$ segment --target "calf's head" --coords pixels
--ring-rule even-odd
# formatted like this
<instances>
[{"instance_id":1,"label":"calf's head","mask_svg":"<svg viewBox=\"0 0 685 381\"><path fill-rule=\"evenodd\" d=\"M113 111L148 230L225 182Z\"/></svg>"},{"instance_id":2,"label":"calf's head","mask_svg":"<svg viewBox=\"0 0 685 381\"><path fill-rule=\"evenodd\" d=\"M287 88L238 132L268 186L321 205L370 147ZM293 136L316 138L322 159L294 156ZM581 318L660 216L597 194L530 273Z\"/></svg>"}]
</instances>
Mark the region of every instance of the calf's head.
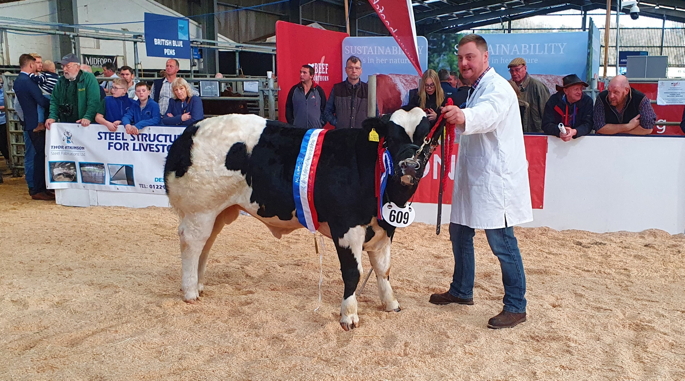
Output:
<instances>
[{"instance_id":1,"label":"calf's head","mask_svg":"<svg viewBox=\"0 0 685 381\"><path fill-rule=\"evenodd\" d=\"M388 116L381 118L372 118L364 121L363 128L369 133L373 128L384 139L384 144L392 156L394 168L393 176L389 179L390 183L387 190L392 201L403 203L414 193L419 181L422 177L431 151L426 145L421 151L431 127L424 111L419 108L415 108L410 111L398 110Z\"/></svg>"}]
</instances>

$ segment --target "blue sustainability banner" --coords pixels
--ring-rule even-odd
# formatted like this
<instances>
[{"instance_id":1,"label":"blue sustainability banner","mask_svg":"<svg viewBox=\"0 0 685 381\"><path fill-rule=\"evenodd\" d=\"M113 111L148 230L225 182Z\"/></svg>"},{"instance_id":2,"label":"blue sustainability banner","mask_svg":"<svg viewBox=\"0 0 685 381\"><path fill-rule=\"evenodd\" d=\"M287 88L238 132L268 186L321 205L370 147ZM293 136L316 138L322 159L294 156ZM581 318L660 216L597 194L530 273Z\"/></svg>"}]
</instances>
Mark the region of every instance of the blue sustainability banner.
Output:
<instances>
[{"instance_id":1,"label":"blue sustainability banner","mask_svg":"<svg viewBox=\"0 0 685 381\"><path fill-rule=\"evenodd\" d=\"M490 65L499 73L507 73L509 61L520 56L526 60L529 74L563 75L576 74L581 78L587 78L588 46L588 32L562 32L560 33L525 33L503 34L482 34L488 44Z\"/></svg>"},{"instance_id":2,"label":"blue sustainability banner","mask_svg":"<svg viewBox=\"0 0 685 381\"><path fill-rule=\"evenodd\" d=\"M189 20L185 18L181 18L151 13L145 13L144 18L144 25L146 49L146 56L182 59L190 59L191 55L189 26Z\"/></svg>"},{"instance_id":3,"label":"blue sustainability banner","mask_svg":"<svg viewBox=\"0 0 685 381\"><path fill-rule=\"evenodd\" d=\"M362 73L361 80L367 82L369 75L378 74L406 74L417 75L417 71L393 37L347 37L343 40L342 51L342 66L343 78L346 78L345 71L345 65L348 58L353 55L359 57L362 62ZM420 35L417 39L417 45L419 56L419 62L422 70L428 69L428 40L424 37Z\"/></svg>"}]
</instances>

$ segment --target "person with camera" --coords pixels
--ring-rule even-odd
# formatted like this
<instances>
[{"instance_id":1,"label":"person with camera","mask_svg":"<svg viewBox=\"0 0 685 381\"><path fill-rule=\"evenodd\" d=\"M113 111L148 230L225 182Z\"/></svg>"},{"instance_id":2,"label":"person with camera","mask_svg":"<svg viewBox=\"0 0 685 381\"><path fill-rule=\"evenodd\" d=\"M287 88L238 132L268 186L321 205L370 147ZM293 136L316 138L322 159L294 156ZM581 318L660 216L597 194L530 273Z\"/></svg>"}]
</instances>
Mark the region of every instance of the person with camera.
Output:
<instances>
[{"instance_id":1,"label":"person with camera","mask_svg":"<svg viewBox=\"0 0 685 381\"><path fill-rule=\"evenodd\" d=\"M70 53L63 57L61 62L63 69L63 76L60 77L54 89L50 103L49 117L45 123L46 128L50 128L51 124L57 121L64 123L78 123L83 127L88 127L92 121L94 121L101 104L101 89L94 74L81 70L79 58L75 55Z\"/></svg>"}]
</instances>

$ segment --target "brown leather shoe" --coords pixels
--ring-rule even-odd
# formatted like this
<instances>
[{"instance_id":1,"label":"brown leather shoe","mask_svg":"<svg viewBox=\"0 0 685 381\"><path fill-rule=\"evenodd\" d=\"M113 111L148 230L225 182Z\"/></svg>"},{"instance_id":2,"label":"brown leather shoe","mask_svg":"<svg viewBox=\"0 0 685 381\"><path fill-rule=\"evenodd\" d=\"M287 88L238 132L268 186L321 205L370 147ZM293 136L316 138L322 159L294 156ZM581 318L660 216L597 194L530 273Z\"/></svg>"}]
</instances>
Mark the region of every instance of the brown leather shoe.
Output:
<instances>
[{"instance_id":1,"label":"brown leather shoe","mask_svg":"<svg viewBox=\"0 0 685 381\"><path fill-rule=\"evenodd\" d=\"M465 305L473 305L474 303L472 298L466 299L456 297L452 295L448 292L437 294L432 294L429 299L430 303L438 305L445 305L449 304L454 303Z\"/></svg>"},{"instance_id":2,"label":"brown leather shoe","mask_svg":"<svg viewBox=\"0 0 685 381\"><path fill-rule=\"evenodd\" d=\"M55 196L53 194L52 196L44 192L40 192L30 196L34 200L39 200L50 201L55 200Z\"/></svg>"},{"instance_id":3,"label":"brown leather shoe","mask_svg":"<svg viewBox=\"0 0 685 381\"><path fill-rule=\"evenodd\" d=\"M509 328L515 327L517 325L526 321L526 313L513 313L504 310L488 321L488 328L494 329Z\"/></svg>"}]
</instances>

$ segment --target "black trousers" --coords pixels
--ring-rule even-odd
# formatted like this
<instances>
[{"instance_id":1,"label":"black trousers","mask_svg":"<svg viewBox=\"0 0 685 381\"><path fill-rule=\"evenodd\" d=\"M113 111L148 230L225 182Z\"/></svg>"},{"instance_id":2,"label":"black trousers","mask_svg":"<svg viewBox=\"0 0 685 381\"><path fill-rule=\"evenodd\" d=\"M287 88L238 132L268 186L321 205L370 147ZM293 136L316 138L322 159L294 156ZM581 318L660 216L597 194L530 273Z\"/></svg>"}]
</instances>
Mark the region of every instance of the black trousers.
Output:
<instances>
[{"instance_id":1,"label":"black trousers","mask_svg":"<svg viewBox=\"0 0 685 381\"><path fill-rule=\"evenodd\" d=\"M0 124L0 152L5 159L8 160L10 159L8 140L7 124L6 123L4 124Z\"/></svg>"},{"instance_id":2,"label":"black trousers","mask_svg":"<svg viewBox=\"0 0 685 381\"><path fill-rule=\"evenodd\" d=\"M33 177L34 185L31 191L31 195L47 191L45 179L45 145L46 133L44 129L43 131L37 132L29 131L30 138L35 150L34 163L34 175Z\"/></svg>"}]
</instances>

